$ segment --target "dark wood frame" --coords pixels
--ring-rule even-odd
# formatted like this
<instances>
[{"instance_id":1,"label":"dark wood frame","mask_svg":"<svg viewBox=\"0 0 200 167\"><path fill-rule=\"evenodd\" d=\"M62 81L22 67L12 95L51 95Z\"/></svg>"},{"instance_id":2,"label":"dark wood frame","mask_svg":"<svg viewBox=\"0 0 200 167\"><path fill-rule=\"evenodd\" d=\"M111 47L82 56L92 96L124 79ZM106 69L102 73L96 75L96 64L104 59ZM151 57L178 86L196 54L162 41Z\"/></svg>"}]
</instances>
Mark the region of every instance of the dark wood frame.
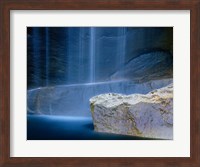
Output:
<instances>
[{"instance_id":1,"label":"dark wood frame","mask_svg":"<svg viewBox=\"0 0 200 167\"><path fill-rule=\"evenodd\" d=\"M4 167L11 166L28 167L26 166L38 167L49 166L54 167L63 166L67 167L72 166L105 166L126 167L130 166L139 167L159 167L163 166L168 167L172 166L175 167L200 167L200 92L200 19L200 0L1 0L0 3L0 98L0 166ZM105 158L101 157L97 158L55 158L11 158L10 155L10 10L69 10L67 9L74 10L141 10L191 10L191 39L190 43L191 49L190 53L191 63L191 75L190 79L191 87L190 104L191 102L190 116L191 114L190 125L191 134L190 136L191 140L190 144L191 148L191 158L185 158L176 157L166 158Z\"/></svg>"}]
</instances>

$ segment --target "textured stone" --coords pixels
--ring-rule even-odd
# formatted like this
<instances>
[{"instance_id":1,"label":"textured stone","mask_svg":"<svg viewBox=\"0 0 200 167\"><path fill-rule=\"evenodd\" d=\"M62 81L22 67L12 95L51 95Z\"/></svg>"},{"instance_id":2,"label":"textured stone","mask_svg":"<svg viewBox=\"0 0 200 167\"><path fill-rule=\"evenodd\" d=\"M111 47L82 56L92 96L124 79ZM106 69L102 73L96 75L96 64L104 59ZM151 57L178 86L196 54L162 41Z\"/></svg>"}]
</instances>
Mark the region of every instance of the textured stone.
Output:
<instances>
[{"instance_id":1,"label":"textured stone","mask_svg":"<svg viewBox=\"0 0 200 167\"><path fill-rule=\"evenodd\" d=\"M134 58L126 64L125 65L122 69L119 70L111 76L111 79L114 80L119 80L123 78L125 79L129 79L135 82L145 82L150 80L154 80L163 78L172 78L173 76L173 56L170 54L166 52L161 51L158 51L154 52L148 52L150 53L143 54L138 57Z\"/></svg>"},{"instance_id":2,"label":"textured stone","mask_svg":"<svg viewBox=\"0 0 200 167\"><path fill-rule=\"evenodd\" d=\"M167 86L160 89L157 89L145 95L139 94L125 95L112 93L106 94L102 94L94 97L90 99L90 104L93 120L95 131L129 135L144 137L166 139L173 139L173 83Z\"/></svg>"},{"instance_id":3,"label":"textured stone","mask_svg":"<svg viewBox=\"0 0 200 167\"><path fill-rule=\"evenodd\" d=\"M114 93L121 93L126 94L141 93L143 94L158 88L160 88L169 84L172 83L172 79L165 79L163 80L157 80L139 84L134 83L129 81L111 82L107 82L91 84L80 84L57 86L47 87L43 87L36 89L28 90L27 95L27 103L28 113L33 114L58 115L77 116L90 116L89 99L94 96L105 93L113 92Z\"/></svg>"},{"instance_id":4,"label":"textured stone","mask_svg":"<svg viewBox=\"0 0 200 167\"><path fill-rule=\"evenodd\" d=\"M124 29L123 27L96 27L93 38L94 42L91 46L91 27L28 27L27 29L27 87L30 89L41 87L93 82L102 82L112 80L111 76L116 73L118 74L113 78L127 78L127 74L129 71L130 63L132 67L138 67L138 69L134 68L138 73L130 73L133 80L139 80L137 79L148 81L155 79L164 79L158 76L164 76L164 78L169 76L167 72L170 67L172 72L173 34L173 27L128 27ZM126 66L126 72L125 76L120 74L124 66ZM158 51L162 51L162 54L160 54L156 57L151 54ZM91 80L91 72L95 73L95 78ZM155 76L161 67L162 69L156 78ZM144 54L150 53L149 57L144 55ZM155 63L159 62L159 68ZM152 73L153 69L156 73Z\"/></svg>"}]
</instances>

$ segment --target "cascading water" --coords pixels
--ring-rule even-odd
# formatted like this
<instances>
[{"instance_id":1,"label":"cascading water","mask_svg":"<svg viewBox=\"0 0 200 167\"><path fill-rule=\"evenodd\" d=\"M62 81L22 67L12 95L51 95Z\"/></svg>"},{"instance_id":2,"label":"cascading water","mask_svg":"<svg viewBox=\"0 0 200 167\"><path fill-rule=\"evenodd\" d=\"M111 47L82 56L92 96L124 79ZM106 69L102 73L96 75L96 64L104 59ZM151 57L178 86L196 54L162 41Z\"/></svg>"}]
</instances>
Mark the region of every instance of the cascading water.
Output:
<instances>
[{"instance_id":1,"label":"cascading water","mask_svg":"<svg viewBox=\"0 0 200 167\"><path fill-rule=\"evenodd\" d=\"M122 28L123 39L122 42L122 54L123 52L122 56L122 60L123 66L125 65L125 61L126 51L126 28Z\"/></svg>"},{"instance_id":2,"label":"cascading water","mask_svg":"<svg viewBox=\"0 0 200 167\"><path fill-rule=\"evenodd\" d=\"M78 61L79 65L78 78L79 83L81 83L83 79L84 67L83 69L84 62L83 61L84 57L82 56L84 56L83 49L83 39L84 29L82 28L80 28L79 33L79 53L78 57L79 55Z\"/></svg>"},{"instance_id":3,"label":"cascading water","mask_svg":"<svg viewBox=\"0 0 200 167\"><path fill-rule=\"evenodd\" d=\"M123 69L125 64L126 47L126 28L122 27L120 27L118 31L118 36L119 34L120 39L118 43L119 47L118 45L119 53L118 52L119 59L119 69ZM124 79L124 74L122 73L121 79Z\"/></svg>"},{"instance_id":4,"label":"cascading water","mask_svg":"<svg viewBox=\"0 0 200 167\"><path fill-rule=\"evenodd\" d=\"M73 71L73 69L72 71L75 62L71 60L73 60L73 54L72 56L73 51L72 42L69 40L71 40L73 36L72 32L72 28L66 28L66 32L65 30L66 36L66 50L65 48L66 53L65 54L67 58L66 65L66 83L68 84L74 81L73 74L72 75Z\"/></svg>"},{"instance_id":5,"label":"cascading water","mask_svg":"<svg viewBox=\"0 0 200 167\"><path fill-rule=\"evenodd\" d=\"M92 83L101 82L103 81L108 82L112 74L117 71L122 71L125 63L126 47L126 28L120 27L114 29L110 28L92 27L73 27L63 28L56 32L56 28L46 27L42 28L36 27L32 29L32 33L29 37L31 40L29 44L31 51L30 63L32 58L32 64L30 64L31 73L30 78L33 78L29 81L34 87L55 85L55 83L64 85L67 84ZM124 77L123 74L116 80L123 80ZM59 40L60 37L63 40Z\"/></svg>"},{"instance_id":6,"label":"cascading water","mask_svg":"<svg viewBox=\"0 0 200 167\"><path fill-rule=\"evenodd\" d=\"M39 86L40 84L41 71L40 68L41 70L40 63L40 45L39 40L40 42L39 28L37 27L33 29L33 36L32 40L33 46L33 69L34 67L33 75L34 81L33 81L35 85L35 86Z\"/></svg>"},{"instance_id":7,"label":"cascading water","mask_svg":"<svg viewBox=\"0 0 200 167\"><path fill-rule=\"evenodd\" d=\"M109 93L127 94L140 93L147 93L153 90L167 85L173 82L173 79L165 79L173 76L173 54L173 49L173 28L149 28L145 27L141 28L137 28L131 27L127 28L123 27L27 27L27 114L27 140L112 140L117 139L121 140L128 139L129 136L119 136L111 134L95 132L90 111L90 98L100 94ZM158 49L158 50L167 50L158 53L153 51ZM135 83L134 81L141 81L144 83ZM147 54L139 53L142 51L149 53ZM140 80L145 77L146 80Z\"/></svg>"},{"instance_id":8,"label":"cascading water","mask_svg":"<svg viewBox=\"0 0 200 167\"><path fill-rule=\"evenodd\" d=\"M95 82L95 46L96 48L95 44L96 36L95 38L96 34L96 30L95 27L91 27L90 30L90 47L89 45L90 49L90 82Z\"/></svg>"},{"instance_id":9,"label":"cascading water","mask_svg":"<svg viewBox=\"0 0 200 167\"><path fill-rule=\"evenodd\" d=\"M119 80L123 80L125 76L123 72L124 64L131 61L134 57L142 51L152 51L152 49L160 49L157 41L154 45L154 39L160 42L163 46L161 50L165 48L161 40L162 36L158 36L157 34L163 33L167 38L169 30L160 28L139 28L113 27L28 27L27 44L27 63L28 89L39 87L61 85L76 84L87 83L106 82ZM112 77L115 72L119 74L116 78ZM126 79L130 79L128 75L126 73ZM171 34L171 29L169 33Z\"/></svg>"},{"instance_id":10,"label":"cascading water","mask_svg":"<svg viewBox=\"0 0 200 167\"><path fill-rule=\"evenodd\" d=\"M50 85L49 84L49 30L47 26L45 29L45 39L46 37L45 42L45 47L46 51L45 56L46 68L45 72L46 76L46 86Z\"/></svg>"}]
</instances>

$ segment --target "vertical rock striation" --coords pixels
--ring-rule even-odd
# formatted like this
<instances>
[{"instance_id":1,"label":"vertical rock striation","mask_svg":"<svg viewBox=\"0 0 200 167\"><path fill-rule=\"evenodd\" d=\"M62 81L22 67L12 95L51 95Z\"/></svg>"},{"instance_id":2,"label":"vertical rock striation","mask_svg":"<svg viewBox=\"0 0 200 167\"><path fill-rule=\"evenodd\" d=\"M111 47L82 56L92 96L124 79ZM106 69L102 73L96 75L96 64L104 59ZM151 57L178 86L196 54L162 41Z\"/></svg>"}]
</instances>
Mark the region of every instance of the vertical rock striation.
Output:
<instances>
[{"instance_id":1,"label":"vertical rock striation","mask_svg":"<svg viewBox=\"0 0 200 167\"><path fill-rule=\"evenodd\" d=\"M122 80L128 79L132 81L144 82L152 80L172 77L173 54L173 27L91 27L27 27L27 85L28 89L32 89L40 87L55 86L59 85L100 82Z\"/></svg>"}]
</instances>

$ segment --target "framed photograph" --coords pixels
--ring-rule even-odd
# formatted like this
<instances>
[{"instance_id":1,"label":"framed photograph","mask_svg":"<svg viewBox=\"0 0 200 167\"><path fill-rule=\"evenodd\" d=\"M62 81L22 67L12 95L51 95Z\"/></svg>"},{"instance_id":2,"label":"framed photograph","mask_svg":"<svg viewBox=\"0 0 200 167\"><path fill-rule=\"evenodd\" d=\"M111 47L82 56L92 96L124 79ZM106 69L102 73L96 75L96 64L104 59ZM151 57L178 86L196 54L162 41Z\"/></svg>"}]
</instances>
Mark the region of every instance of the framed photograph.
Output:
<instances>
[{"instance_id":1,"label":"framed photograph","mask_svg":"<svg viewBox=\"0 0 200 167\"><path fill-rule=\"evenodd\" d=\"M200 96L199 77L200 57L200 0L189 1L185 0L179 1L125 1L121 0L111 1L83 1L79 0L75 1L65 0L57 2L53 0L40 2L35 0L25 1L14 1L2 0L0 4L1 8L0 53L1 102L0 123L0 166L76 166L165 166L196 167L200 166L200 126L199 122Z\"/></svg>"}]
</instances>

